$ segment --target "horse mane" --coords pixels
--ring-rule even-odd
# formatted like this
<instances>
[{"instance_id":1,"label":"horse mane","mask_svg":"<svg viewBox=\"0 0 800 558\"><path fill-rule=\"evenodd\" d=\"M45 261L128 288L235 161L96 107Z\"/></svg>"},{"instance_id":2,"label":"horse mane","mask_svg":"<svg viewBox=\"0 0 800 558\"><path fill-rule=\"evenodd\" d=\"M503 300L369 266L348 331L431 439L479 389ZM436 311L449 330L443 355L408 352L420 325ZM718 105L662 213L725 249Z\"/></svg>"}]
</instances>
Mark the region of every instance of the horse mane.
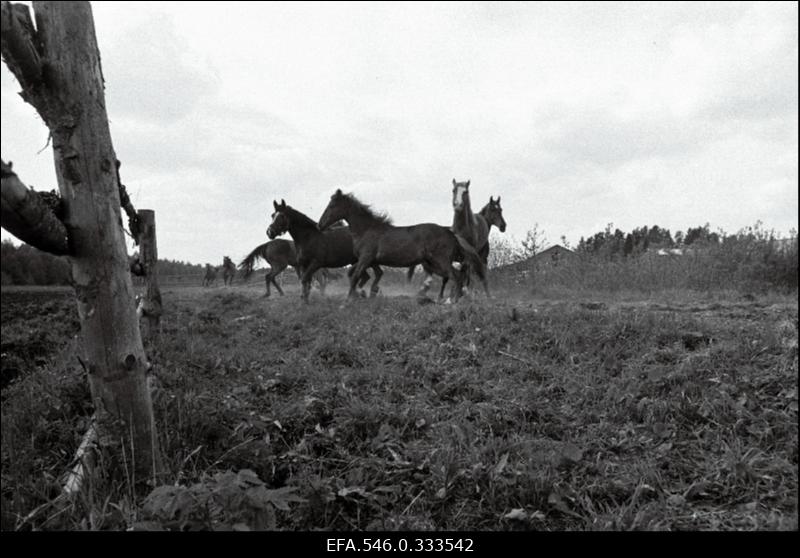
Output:
<instances>
[{"instance_id":1,"label":"horse mane","mask_svg":"<svg viewBox=\"0 0 800 558\"><path fill-rule=\"evenodd\" d=\"M364 203L359 200L352 194L344 194L344 197L351 201L352 206L356 211L365 215L377 222L384 225L392 225L393 222L386 212L377 212L372 209L370 205Z\"/></svg>"},{"instance_id":2,"label":"horse mane","mask_svg":"<svg viewBox=\"0 0 800 558\"><path fill-rule=\"evenodd\" d=\"M280 211L287 213L290 218L297 224L305 227L309 227L314 229L319 230L318 224L312 219L306 215L290 206L286 205L287 206L281 208Z\"/></svg>"}]
</instances>

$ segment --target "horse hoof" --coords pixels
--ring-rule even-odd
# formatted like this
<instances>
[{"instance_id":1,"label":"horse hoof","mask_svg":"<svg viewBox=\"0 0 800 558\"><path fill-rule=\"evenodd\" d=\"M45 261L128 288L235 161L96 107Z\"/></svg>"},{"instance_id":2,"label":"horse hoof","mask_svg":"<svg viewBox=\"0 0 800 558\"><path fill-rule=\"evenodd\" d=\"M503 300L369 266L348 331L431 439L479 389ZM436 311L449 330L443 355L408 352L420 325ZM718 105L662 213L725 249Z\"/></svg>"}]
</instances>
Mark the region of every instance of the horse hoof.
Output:
<instances>
[{"instance_id":1,"label":"horse hoof","mask_svg":"<svg viewBox=\"0 0 800 558\"><path fill-rule=\"evenodd\" d=\"M453 302L451 298L449 296L444 302L443 304L448 305L453 304Z\"/></svg>"}]
</instances>

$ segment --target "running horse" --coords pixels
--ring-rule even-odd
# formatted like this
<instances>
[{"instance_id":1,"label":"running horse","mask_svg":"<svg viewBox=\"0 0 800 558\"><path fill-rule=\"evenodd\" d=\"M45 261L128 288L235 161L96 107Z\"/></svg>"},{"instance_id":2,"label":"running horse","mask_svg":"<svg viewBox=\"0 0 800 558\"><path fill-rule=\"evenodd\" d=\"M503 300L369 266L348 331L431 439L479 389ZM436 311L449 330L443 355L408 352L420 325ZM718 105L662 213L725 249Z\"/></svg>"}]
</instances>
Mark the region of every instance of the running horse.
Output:
<instances>
[{"instance_id":1,"label":"running horse","mask_svg":"<svg viewBox=\"0 0 800 558\"><path fill-rule=\"evenodd\" d=\"M276 278L289 266L293 267L299 279L301 278L301 271L297 261L296 247L293 241L280 238L276 238L258 246L238 265L244 277L248 278L253 272L256 260L260 258L267 262L270 268L265 277L266 287L265 297L271 296L270 289L270 284L274 285L280 295L285 296L281 286L276 282ZM326 283L336 276L323 269L321 273L317 273L314 277L319 286L320 292L324 295Z\"/></svg>"},{"instance_id":2,"label":"running horse","mask_svg":"<svg viewBox=\"0 0 800 558\"><path fill-rule=\"evenodd\" d=\"M216 279L217 273L217 268L208 263L207 263L205 267L205 274L203 280L203 286L205 287L212 286Z\"/></svg>"},{"instance_id":3,"label":"running horse","mask_svg":"<svg viewBox=\"0 0 800 558\"><path fill-rule=\"evenodd\" d=\"M455 285L455 300L460 297L462 278L459 270L461 262L470 261L485 284L485 267L477 254L465 240L457 238L449 228L431 223L426 223L409 226L394 226L386 215L378 214L351 194L345 194L337 188L320 219L319 226L322 231L341 219L347 222L352 233L357 262L351 281L349 297L355 296L356 278L369 266L381 265L405 268L421 264L427 269L443 278L452 279ZM375 292L379 276L371 287ZM427 284L421 293L427 290Z\"/></svg>"},{"instance_id":4,"label":"running horse","mask_svg":"<svg viewBox=\"0 0 800 558\"><path fill-rule=\"evenodd\" d=\"M280 204L273 200L274 211L272 220L267 230L268 237L272 239L286 232L292 236L297 249L297 263L301 270L302 300L307 303L311 287L311 278L318 269L343 267L357 262L354 250L354 239L348 227L335 227L323 232L312 219L288 205L282 199ZM351 279L351 290L357 283L360 289L370 279L365 267L356 273L355 267L351 267L348 273ZM378 265L371 265L375 276L371 289L372 297L378 292L377 284L383 273Z\"/></svg>"},{"instance_id":5,"label":"running horse","mask_svg":"<svg viewBox=\"0 0 800 558\"><path fill-rule=\"evenodd\" d=\"M228 286L232 284L236 274L236 266L232 260L228 256L224 256L222 268L223 270L223 277L224 285Z\"/></svg>"}]
</instances>

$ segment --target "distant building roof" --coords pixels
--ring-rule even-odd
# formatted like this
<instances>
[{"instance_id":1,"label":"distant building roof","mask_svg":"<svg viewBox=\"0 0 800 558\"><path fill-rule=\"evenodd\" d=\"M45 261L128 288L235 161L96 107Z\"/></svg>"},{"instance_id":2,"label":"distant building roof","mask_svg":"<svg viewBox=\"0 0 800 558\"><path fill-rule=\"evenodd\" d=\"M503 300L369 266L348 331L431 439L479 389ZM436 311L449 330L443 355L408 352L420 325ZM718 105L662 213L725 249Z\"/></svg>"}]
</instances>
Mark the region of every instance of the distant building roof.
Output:
<instances>
[{"instance_id":1,"label":"distant building roof","mask_svg":"<svg viewBox=\"0 0 800 558\"><path fill-rule=\"evenodd\" d=\"M553 257L554 255L569 254L574 254L574 251L567 248L561 245L556 244L538 253L533 256L533 260L537 261L549 257Z\"/></svg>"},{"instance_id":2,"label":"distant building roof","mask_svg":"<svg viewBox=\"0 0 800 558\"><path fill-rule=\"evenodd\" d=\"M570 258L577 255L574 251L561 245L554 245L537 253L533 256L503 267L513 270L522 270L531 268L535 265L544 264L548 265L556 263L566 257Z\"/></svg>"}]
</instances>

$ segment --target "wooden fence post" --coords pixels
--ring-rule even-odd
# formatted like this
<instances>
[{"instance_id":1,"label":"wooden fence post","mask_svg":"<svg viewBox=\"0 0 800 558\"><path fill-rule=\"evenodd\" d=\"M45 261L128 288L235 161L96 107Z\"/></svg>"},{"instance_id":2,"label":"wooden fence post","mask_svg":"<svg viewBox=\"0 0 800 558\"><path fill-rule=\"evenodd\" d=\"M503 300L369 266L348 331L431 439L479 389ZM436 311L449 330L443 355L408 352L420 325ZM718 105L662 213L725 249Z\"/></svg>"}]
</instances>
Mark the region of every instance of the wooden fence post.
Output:
<instances>
[{"instance_id":1,"label":"wooden fence post","mask_svg":"<svg viewBox=\"0 0 800 558\"><path fill-rule=\"evenodd\" d=\"M147 321L146 337L154 338L158 332L162 310L162 300L158 282L156 230L155 223L155 215L153 210L140 210L137 212L140 234L139 238L140 252L140 260L144 269L145 283L145 294L140 302L138 310Z\"/></svg>"},{"instance_id":2,"label":"wooden fence post","mask_svg":"<svg viewBox=\"0 0 800 558\"><path fill-rule=\"evenodd\" d=\"M57 179L64 211L62 220L67 230L72 278L74 283L83 342L81 347L97 416L100 437L112 436L123 439L125 448L133 447L132 459L139 476L160 471L156 429L146 374L148 365L141 338L121 219L119 185L116 166L117 159L111 140L105 104L103 79L90 2L32 2L37 25L34 29L27 6L4 1L2 5L2 56L23 87L22 97L35 108L51 131Z\"/></svg>"}]
</instances>

